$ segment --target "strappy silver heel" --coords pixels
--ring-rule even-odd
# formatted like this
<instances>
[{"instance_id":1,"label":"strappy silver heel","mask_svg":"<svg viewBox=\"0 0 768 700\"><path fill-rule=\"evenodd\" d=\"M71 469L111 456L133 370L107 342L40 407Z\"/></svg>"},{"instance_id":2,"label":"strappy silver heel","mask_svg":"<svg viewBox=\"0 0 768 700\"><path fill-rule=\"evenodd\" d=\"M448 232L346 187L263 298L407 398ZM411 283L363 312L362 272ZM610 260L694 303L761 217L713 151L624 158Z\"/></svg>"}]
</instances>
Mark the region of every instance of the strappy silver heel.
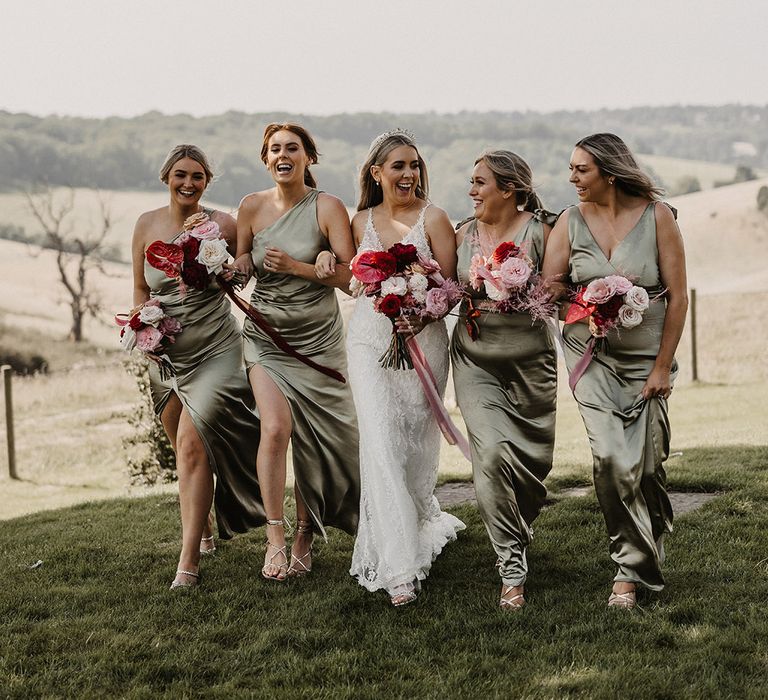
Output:
<instances>
[{"instance_id":1,"label":"strappy silver heel","mask_svg":"<svg viewBox=\"0 0 768 700\"><path fill-rule=\"evenodd\" d=\"M210 555L216 552L216 547L213 534L212 536L206 537L201 537L199 551L201 555ZM203 548L203 543L207 542L212 543L212 546Z\"/></svg>"},{"instance_id":2,"label":"strappy silver heel","mask_svg":"<svg viewBox=\"0 0 768 700\"><path fill-rule=\"evenodd\" d=\"M188 589L196 587L199 584L200 576L199 572L195 572L179 569L176 573L176 577L170 586L170 590L183 589ZM181 575L189 576L193 578L193 581L179 581L178 578Z\"/></svg>"},{"instance_id":3,"label":"strappy silver heel","mask_svg":"<svg viewBox=\"0 0 768 700\"><path fill-rule=\"evenodd\" d=\"M516 586L511 586L503 585L499 603L501 609L513 611L519 611L524 607L525 603L524 593L520 593L515 595L510 598L507 597L509 594Z\"/></svg>"},{"instance_id":4,"label":"strappy silver heel","mask_svg":"<svg viewBox=\"0 0 768 700\"><path fill-rule=\"evenodd\" d=\"M290 566L287 571L287 576L292 577L299 577L304 576L310 573L312 569L312 564L311 557L313 553L313 547L311 543L309 549L303 556L296 557L291 550ZM312 521L297 520L296 525L296 534L309 534L313 532ZM310 558L308 566L305 559Z\"/></svg>"},{"instance_id":5,"label":"strappy silver heel","mask_svg":"<svg viewBox=\"0 0 768 700\"><path fill-rule=\"evenodd\" d=\"M286 545L281 546L277 546L271 543L267 536L267 546L265 554L265 561L261 571L262 576L268 580L285 581L287 576L288 562ZM285 529L285 523L283 518L274 520L267 519L266 526L281 526ZM272 575L267 573L267 569L272 566L277 567L279 573ZM275 558L282 556L282 562L275 562ZM274 551L269 555L270 548Z\"/></svg>"}]
</instances>

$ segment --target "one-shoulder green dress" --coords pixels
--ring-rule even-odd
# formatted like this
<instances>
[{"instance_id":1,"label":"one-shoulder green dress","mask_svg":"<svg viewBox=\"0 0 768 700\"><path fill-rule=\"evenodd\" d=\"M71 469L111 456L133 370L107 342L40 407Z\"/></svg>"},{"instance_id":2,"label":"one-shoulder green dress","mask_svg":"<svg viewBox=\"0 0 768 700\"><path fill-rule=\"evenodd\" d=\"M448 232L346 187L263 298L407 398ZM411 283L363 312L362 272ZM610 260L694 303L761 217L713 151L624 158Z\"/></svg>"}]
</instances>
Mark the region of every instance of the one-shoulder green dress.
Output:
<instances>
[{"instance_id":1,"label":"one-shoulder green dress","mask_svg":"<svg viewBox=\"0 0 768 700\"><path fill-rule=\"evenodd\" d=\"M666 399L655 397L645 400L641 395L642 388L654 366L660 345L666 310L666 302L661 298L650 304L641 324L633 328L610 331L607 336L607 348L598 352L575 387L574 394L587 431L593 456L594 484L609 534L611 559L619 566L615 580L641 584L652 590L660 590L665 583L660 569L664 557L662 536L672 530L673 513L666 491L666 477L663 464L669 453L670 429ZM609 261L597 244L577 206L568 209L568 232L570 244L569 276L572 283L582 286L597 278L618 274L647 289L652 299L661 291L656 234L655 203L650 202L638 222L616 248ZM575 323L564 326L565 353L568 370L572 370L585 351L590 335L587 324ZM673 363L672 380L676 377L677 366Z\"/></svg>"},{"instance_id":2,"label":"one-shoulder green dress","mask_svg":"<svg viewBox=\"0 0 768 700\"><path fill-rule=\"evenodd\" d=\"M190 287L181 295L178 281L149 265L145 259L144 274L152 296L160 301L166 313L180 322L182 330L166 351L176 375L166 380L161 379L157 365L150 363L150 385L155 413L159 416L174 393L178 396L192 420L205 448L211 468L216 477L214 504L219 536L226 539L263 524L266 520L255 470L255 461L260 435L260 427L253 397L245 376L239 327L231 311L230 303L217 283L213 282L202 292Z\"/></svg>"},{"instance_id":3,"label":"one-shoulder green dress","mask_svg":"<svg viewBox=\"0 0 768 700\"><path fill-rule=\"evenodd\" d=\"M501 313L485 310L477 320L479 336L472 340L466 327L467 302L463 301L452 338L451 351L456 398L469 433L475 489L480 513L499 561L499 572L505 585L522 586L527 576L526 550L531 540L531 525L543 506L547 491L542 482L552 468L557 385L557 362L553 338L542 321L533 321L528 313ZM538 268L544 254L544 234L542 217L534 215L516 235L514 242L524 248ZM476 221L472 221L458 250L458 272L460 281L467 286L471 259L476 254L481 254ZM488 300L484 290L476 291L470 289L474 302L479 305Z\"/></svg>"},{"instance_id":4,"label":"one-shoulder green dress","mask_svg":"<svg viewBox=\"0 0 768 700\"><path fill-rule=\"evenodd\" d=\"M291 440L294 477L300 494L311 514L315 530L325 536L325 525L331 525L352 534L356 531L359 509L359 478L358 433L355 409L349 385L329 377L286 354L247 318L243 329L245 361L248 369L257 364L268 373L287 399L293 422ZM300 277L267 271L263 265L266 246L279 248L298 261L313 264L319 252L330 249L327 239L320 229L317 218L317 190L311 189L306 196L274 223L254 235L252 253L257 279L250 303L297 350L320 364L336 370L346 377L347 369L343 323L334 289Z\"/></svg>"}]
</instances>

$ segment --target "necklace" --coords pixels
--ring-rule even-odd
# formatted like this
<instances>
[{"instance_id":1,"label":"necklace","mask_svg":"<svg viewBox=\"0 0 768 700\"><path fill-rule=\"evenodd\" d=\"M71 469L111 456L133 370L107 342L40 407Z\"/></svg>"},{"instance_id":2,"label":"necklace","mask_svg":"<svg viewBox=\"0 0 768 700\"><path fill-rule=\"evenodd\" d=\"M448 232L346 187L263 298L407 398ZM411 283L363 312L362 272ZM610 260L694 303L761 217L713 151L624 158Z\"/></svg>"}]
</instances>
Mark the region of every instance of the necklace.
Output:
<instances>
[{"instance_id":1,"label":"necklace","mask_svg":"<svg viewBox=\"0 0 768 700\"><path fill-rule=\"evenodd\" d=\"M519 221L519 217L515 217L511 226L498 237L491 236L487 230L490 226L478 220L476 223L476 240L481 252L486 258L490 257L499 245L506 240L509 233L514 231L515 235L520 231L516 225Z\"/></svg>"}]
</instances>

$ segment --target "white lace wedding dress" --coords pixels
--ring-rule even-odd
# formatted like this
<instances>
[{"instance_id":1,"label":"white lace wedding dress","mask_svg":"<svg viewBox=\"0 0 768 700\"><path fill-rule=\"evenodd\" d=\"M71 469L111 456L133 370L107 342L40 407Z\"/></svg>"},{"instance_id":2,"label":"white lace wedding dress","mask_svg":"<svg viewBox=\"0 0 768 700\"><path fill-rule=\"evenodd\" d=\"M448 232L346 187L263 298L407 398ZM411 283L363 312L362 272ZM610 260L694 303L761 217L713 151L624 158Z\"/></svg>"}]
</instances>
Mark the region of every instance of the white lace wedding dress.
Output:
<instances>
[{"instance_id":1,"label":"white lace wedding dress","mask_svg":"<svg viewBox=\"0 0 768 700\"><path fill-rule=\"evenodd\" d=\"M347 342L349 376L357 412L360 435L361 500L359 525L350 572L367 590L385 589L391 593L396 587L425 580L433 561L447 543L456 539L456 533L466 527L459 519L441 510L434 494L438 466L441 435L415 371L383 369L378 360L390 345L392 325L389 319L374 310L371 297L359 296L349 324ZM441 321L427 325L416 337L435 375L441 395L444 391L448 372L448 338L445 324ZM415 245L421 255L432 258L424 227L425 206L416 224L401 241ZM360 250L383 250L370 210Z\"/></svg>"}]
</instances>

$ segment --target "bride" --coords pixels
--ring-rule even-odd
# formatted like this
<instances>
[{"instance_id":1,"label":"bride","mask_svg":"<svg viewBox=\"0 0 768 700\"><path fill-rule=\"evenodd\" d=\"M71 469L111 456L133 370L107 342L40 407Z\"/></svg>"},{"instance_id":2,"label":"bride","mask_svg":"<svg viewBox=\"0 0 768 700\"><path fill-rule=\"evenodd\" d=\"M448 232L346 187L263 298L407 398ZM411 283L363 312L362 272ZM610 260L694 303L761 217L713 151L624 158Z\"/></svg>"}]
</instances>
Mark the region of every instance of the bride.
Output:
<instances>
[{"instance_id":1,"label":"bride","mask_svg":"<svg viewBox=\"0 0 768 700\"><path fill-rule=\"evenodd\" d=\"M439 456L440 432L415 371L383 369L378 362L391 341L392 325L389 319L374 311L371 297L359 296L349 324L347 344L349 376L358 415L360 439L361 498L359 526L350 572L369 591L385 589L396 607L413 601L435 558L465 525L453 515L442 512L434 495ZM409 133L394 129L374 139L360 175L361 197L351 226L358 250L385 250L399 242L413 244L422 256L437 260L445 277L456 277L456 245L452 227L445 212L427 202L428 182L426 166ZM425 324L411 318L398 320L398 333L414 333L435 375L441 395L445 388L448 371L448 339L444 321Z\"/></svg>"}]
</instances>

